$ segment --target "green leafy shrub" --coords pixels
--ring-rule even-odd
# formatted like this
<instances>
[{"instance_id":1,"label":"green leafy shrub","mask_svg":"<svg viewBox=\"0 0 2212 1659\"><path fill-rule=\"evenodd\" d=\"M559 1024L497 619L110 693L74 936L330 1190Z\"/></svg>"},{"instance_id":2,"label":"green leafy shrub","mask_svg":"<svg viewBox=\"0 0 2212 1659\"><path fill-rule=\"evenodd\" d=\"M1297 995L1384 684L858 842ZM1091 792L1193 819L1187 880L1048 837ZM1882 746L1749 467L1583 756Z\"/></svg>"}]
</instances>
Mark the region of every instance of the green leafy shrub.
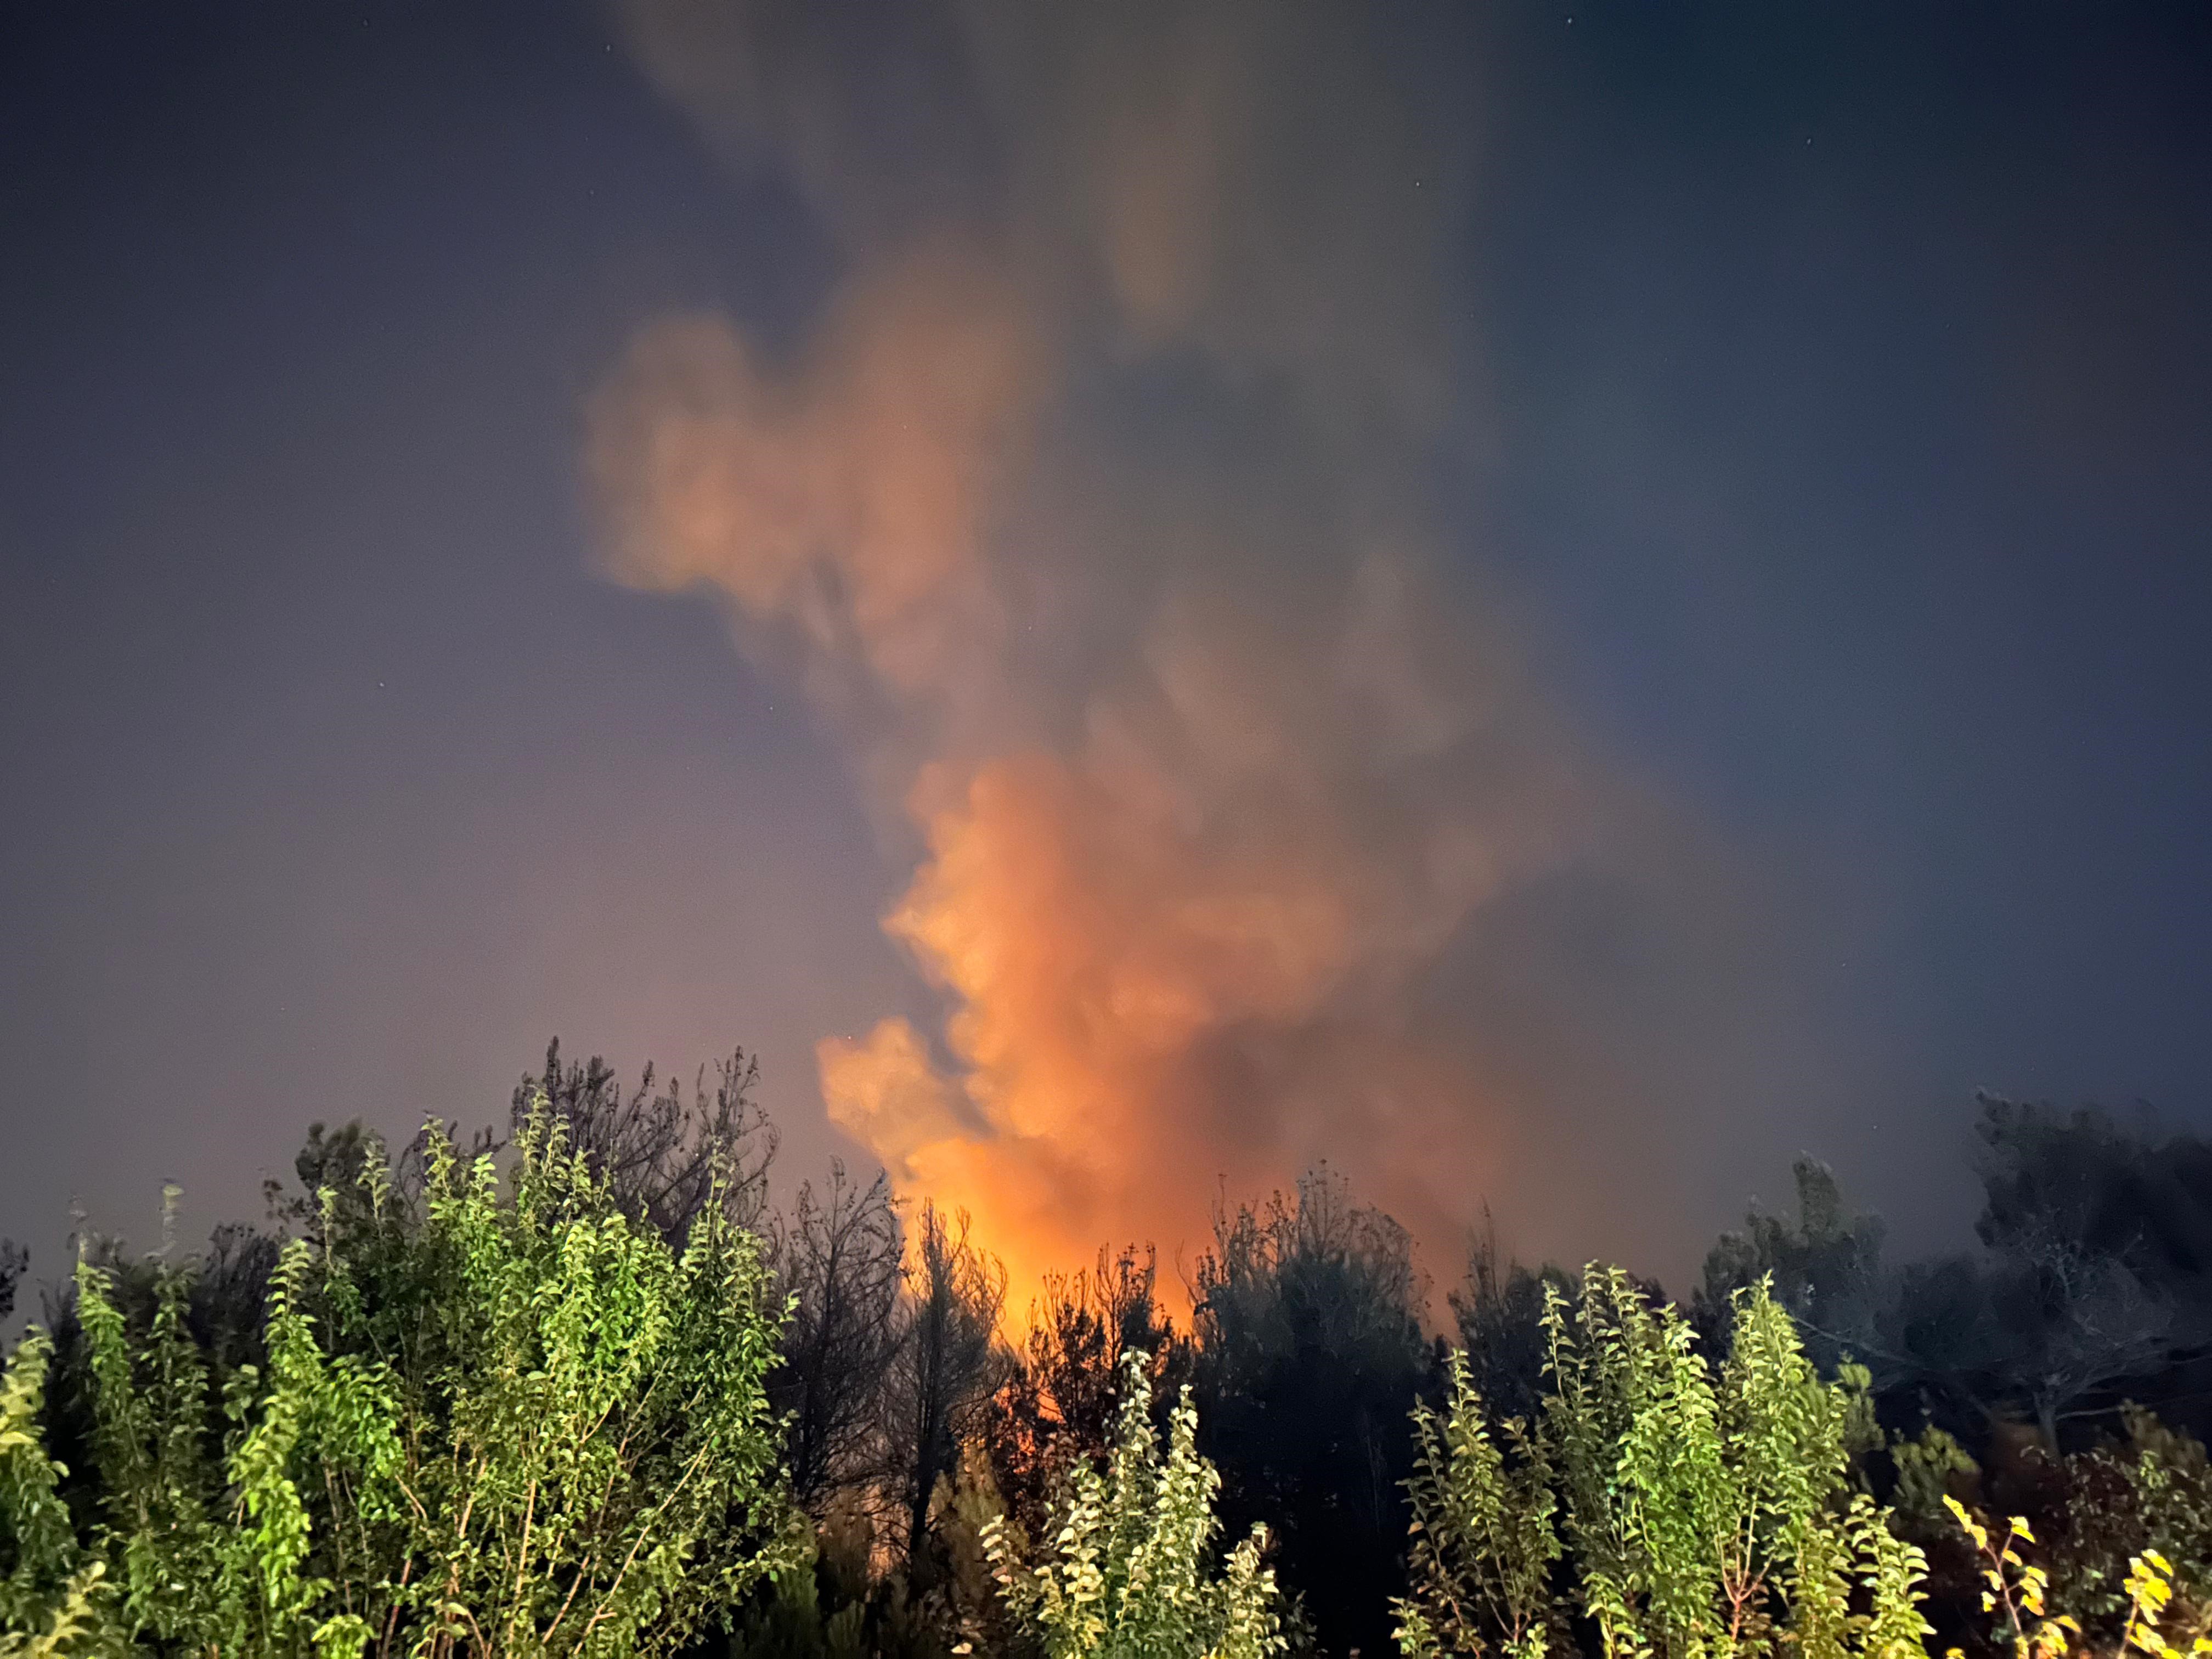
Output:
<instances>
[{"instance_id":1,"label":"green leafy shrub","mask_svg":"<svg viewBox=\"0 0 2212 1659\"><path fill-rule=\"evenodd\" d=\"M1978 1516L1954 1498L1947 1495L1942 1500L1971 1543L1984 1587L1981 1595L1982 1609L1994 1619L1996 1639L2012 1652L2013 1659L2061 1659L2082 1636L2081 1624L2069 1614L2050 1613L2046 1605L2049 1577L2045 1569L2025 1559L2018 1546L2038 1541L2024 1516L2013 1516L2002 1534L1993 1534ZM1954 1648L1951 1659L1957 1659L1960 1650Z\"/></svg>"},{"instance_id":2,"label":"green leafy shrub","mask_svg":"<svg viewBox=\"0 0 2212 1659\"><path fill-rule=\"evenodd\" d=\"M779 1323L756 1239L708 1205L678 1251L625 1214L547 1114L524 1123L507 1181L489 1153L468 1158L433 1125L419 1206L394 1194L380 1146L320 1199L312 1237L285 1246L270 1285L264 1340L267 1363L215 1372L187 1329L191 1266L160 1266L149 1319L127 1319L100 1267L81 1264L76 1294L92 1393L92 1449L101 1524L83 1545L58 1531L52 1463L33 1436L44 1340L28 1337L9 1364L1 1480L12 1627L37 1631L76 1617L88 1643L126 1642L212 1656L651 1655L672 1650L791 1556L796 1543L778 1472L779 1438L763 1386ZM55 1634L31 1652L78 1652Z\"/></svg>"},{"instance_id":3,"label":"green leafy shrub","mask_svg":"<svg viewBox=\"0 0 2212 1659\"><path fill-rule=\"evenodd\" d=\"M2087 1639L2081 1623L2069 1613L2050 1611L2051 1575L2024 1557L2018 1546L2039 1542L2025 1516L2011 1516L2002 1534L1994 1534L1984 1516L1948 1494L1943 1502L1973 1549L1983 1583L1982 1607L1994 1618L1996 1638L2018 1659L2061 1659L2070 1651L2112 1652L2116 1659L2139 1653L2154 1659L2197 1659L2212 1652L2212 1637L2182 1632L2186 1646L2173 1639L2174 1566L2160 1552L2149 1549L2130 1559L2119 1595L2122 1611L2114 1641L2095 1644ZM1960 1649L1952 1648L1948 1659L1960 1659Z\"/></svg>"},{"instance_id":4,"label":"green leafy shrub","mask_svg":"<svg viewBox=\"0 0 2212 1659\"><path fill-rule=\"evenodd\" d=\"M2166 1629L2186 1643L2212 1635L2212 1464L2201 1441L2170 1428L2149 1412L2130 1406L2122 1412L2125 1439L2072 1455L2063 1462L2059 1521L2051 1547L2050 1568L2054 1593L2094 1629L2108 1632L2127 1616L2135 1599L2130 1588L2136 1561L2149 1554L2162 1561L2168 1595L2160 1609Z\"/></svg>"},{"instance_id":5,"label":"green leafy shrub","mask_svg":"<svg viewBox=\"0 0 2212 1659\"><path fill-rule=\"evenodd\" d=\"M1413 1413L1419 1450L1415 1473L1407 1484L1413 1509L1407 1575L1413 1595L1397 1602L1401 1650L1409 1654L1482 1653L1497 1648L1515 1659L1540 1659L1554 1607L1550 1579L1561 1552L1550 1447L1517 1415L1492 1426L1473 1382L1468 1355L1460 1349L1449 1357L1449 1394L1441 1416L1425 1404Z\"/></svg>"},{"instance_id":6,"label":"green leafy shrub","mask_svg":"<svg viewBox=\"0 0 2212 1659\"><path fill-rule=\"evenodd\" d=\"M1454 1362L1444 1413L1420 1412L1409 1595L1398 1602L1400 1649L1409 1656L1502 1652L1533 1659L1560 1640L1568 1613L1587 1620L1607 1656L1720 1656L1794 1651L1811 1659L1918 1654L1927 1626L1918 1612L1919 1552L1891 1534L1883 1511L1847 1480L1851 1444L1866 1431L1858 1388L1823 1382L1804 1355L1792 1322L1761 1283L1735 1294L1729 1356L1717 1373L1698 1352L1688 1322L1617 1270L1590 1268L1573 1304L1550 1286L1545 1310L1550 1389L1539 1422L1491 1424L1463 1360Z\"/></svg>"},{"instance_id":7,"label":"green leafy shrub","mask_svg":"<svg viewBox=\"0 0 2212 1659\"><path fill-rule=\"evenodd\" d=\"M1002 1515L987 1522L981 1537L1006 1602L1048 1659L1263 1659L1283 1650L1273 1572L1262 1564L1267 1534L1261 1526L1231 1551L1218 1576L1212 1572L1212 1548L1221 1525L1213 1510L1220 1477L1197 1451L1197 1417L1187 1390L1171 1417L1164 1462L1152 1420L1148 1356L1133 1348L1123 1357L1124 1383L1115 1437L1104 1471L1079 1460L1066 1473L1041 1561L1027 1565L1020 1531Z\"/></svg>"},{"instance_id":8,"label":"green leafy shrub","mask_svg":"<svg viewBox=\"0 0 2212 1659\"><path fill-rule=\"evenodd\" d=\"M2124 1436L2054 1460L2034 1443L2007 1469L1984 1470L1942 1431L1933 1427L1892 1446L1899 1518L1941 1565L1936 1584L1939 1622L1964 1632L1972 1624L1971 1608L1996 1614L1996 1643L2017 1644L2016 1623L1990 1583L1991 1566L2010 1549L2023 1573L2032 1568L2052 1606L2063 1609L2079 1642L2102 1651L2120 1645L2137 1622L2143 1565L2154 1561L2162 1589L2156 1613L2162 1638L2185 1647L2212 1638L2212 1465L2201 1442L2130 1405L2121 1411ZM2001 1529L1983 1511L2010 1516Z\"/></svg>"},{"instance_id":9,"label":"green leafy shrub","mask_svg":"<svg viewBox=\"0 0 2212 1659\"><path fill-rule=\"evenodd\" d=\"M40 1423L52 1345L45 1334L33 1328L18 1344L0 1378L0 1659L58 1659L114 1652L120 1647L107 1614L106 1564L80 1547L58 1486L65 1468L46 1453Z\"/></svg>"}]
</instances>

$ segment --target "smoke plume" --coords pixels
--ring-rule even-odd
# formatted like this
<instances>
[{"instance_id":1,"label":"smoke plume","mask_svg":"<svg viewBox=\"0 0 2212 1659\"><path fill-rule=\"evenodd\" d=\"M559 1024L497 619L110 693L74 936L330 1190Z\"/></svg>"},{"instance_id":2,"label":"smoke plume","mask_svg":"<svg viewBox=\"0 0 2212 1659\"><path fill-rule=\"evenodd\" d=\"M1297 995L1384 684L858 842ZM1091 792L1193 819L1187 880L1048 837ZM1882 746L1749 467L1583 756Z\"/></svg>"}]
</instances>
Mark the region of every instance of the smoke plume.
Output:
<instances>
[{"instance_id":1,"label":"smoke plume","mask_svg":"<svg viewBox=\"0 0 2212 1659\"><path fill-rule=\"evenodd\" d=\"M888 1166L902 1193L967 1210L1022 1285L1112 1240L1194 1241L1220 1187L1242 1196L1329 1159L1449 1261L1483 1200L1558 1167L1557 1138L1607 1121L1615 1166L1663 1179L1632 1099L1716 1084L1680 1017L1741 989L1741 903L1691 832L1580 738L1516 650L1514 612L1439 528L1437 476L1480 449L1480 348L1446 301L1474 173L1471 114L1439 101L1353 7L842 7L629 0L621 15L636 61L732 168L795 194L836 251L842 274L799 340L762 338L714 314L666 319L645 329L592 404L587 462L611 576L642 589L718 595L744 649L803 685L915 858L912 882L884 924L945 999L941 1031L893 1018L817 1051L829 1115ZM1668 954L1671 993L1621 962L1627 936Z\"/></svg>"}]
</instances>

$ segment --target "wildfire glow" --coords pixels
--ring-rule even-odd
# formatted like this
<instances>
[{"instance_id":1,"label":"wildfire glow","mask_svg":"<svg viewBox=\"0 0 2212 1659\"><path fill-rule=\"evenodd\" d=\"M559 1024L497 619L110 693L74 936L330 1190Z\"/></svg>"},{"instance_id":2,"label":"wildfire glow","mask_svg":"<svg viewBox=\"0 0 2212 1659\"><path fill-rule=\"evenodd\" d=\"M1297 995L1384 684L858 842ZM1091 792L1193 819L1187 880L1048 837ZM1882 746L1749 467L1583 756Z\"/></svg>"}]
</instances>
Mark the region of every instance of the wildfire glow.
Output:
<instances>
[{"instance_id":1,"label":"wildfire glow","mask_svg":"<svg viewBox=\"0 0 2212 1659\"><path fill-rule=\"evenodd\" d=\"M1590 797L1584 769L1516 671L1502 629L1431 580L1432 538L1402 478L1437 409L1433 190L1378 208L1370 179L1404 165L1394 101L1313 16L1164 28L1132 64L1130 37L1004 14L972 46L985 94L1018 140L989 229L927 228L821 181L854 175L814 154L846 140L793 118L775 90L836 80L772 33L646 0L632 8L640 58L724 150L796 179L845 241L850 268L802 351L773 362L722 319L676 319L647 329L594 403L588 458L615 578L646 589L720 593L745 648L805 684L878 803L920 848L912 883L884 925L950 1000L940 1048L902 1018L817 1049L830 1118L885 1163L902 1192L966 1211L1021 1287L1110 1242L1152 1239L1170 1256L1200 1236L1218 1192L1261 1192L1326 1157L1451 1254L1492 1174L1494 1083L1419 1006L1422 978L1487 903L1573 854ZM1121 441L1122 382L1173 370L1210 434L1257 425L1266 441L1191 459ZM1311 143L1314 98L1356 115L1295 179L1282 166ZM1255 54L1310 59L1315 73L1249 77ZM1263 86L1298 88L1297 106L1255 104Z\"/></svg>"}]
</instances>

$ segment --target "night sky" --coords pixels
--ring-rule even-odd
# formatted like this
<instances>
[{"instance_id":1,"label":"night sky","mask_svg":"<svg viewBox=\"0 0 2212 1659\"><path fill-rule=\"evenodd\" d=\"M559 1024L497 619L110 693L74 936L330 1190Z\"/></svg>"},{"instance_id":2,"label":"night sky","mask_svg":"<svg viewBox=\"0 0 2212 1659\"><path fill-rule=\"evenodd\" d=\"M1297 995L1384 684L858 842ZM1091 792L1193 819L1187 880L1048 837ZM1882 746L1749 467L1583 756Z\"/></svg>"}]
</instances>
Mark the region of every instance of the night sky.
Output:
<instances>
[{"instance_id":1,"label":"night sky","mask_svg":"<svg viewBox=\"0 0 2212 1659\"><path fill-rule=\"evenodd\" d=\"M1170 8L636 4L11 6L0 62L0 1226L57 1272L71 1206L150 1244L162 1180L181 1182L193 1226L251 1214L311 1120L493 1121L550 1036L630 1070L756 1050L790 1183L842 1157L975 1216L1021 1274L1135 1237L1188 1260L1215 1196L1257 1194L1324 1158L1410 1224L1443 1279L1484 1203L1522 1255L1616 1256L1681 1285L1712 1234L1814 1151L1911 1246L1963 1235L1975 1090L2212 1123L2205 1042L2212 943L2212 13L2203 8L1666 4Z\"/></svg>"}]
</instances>

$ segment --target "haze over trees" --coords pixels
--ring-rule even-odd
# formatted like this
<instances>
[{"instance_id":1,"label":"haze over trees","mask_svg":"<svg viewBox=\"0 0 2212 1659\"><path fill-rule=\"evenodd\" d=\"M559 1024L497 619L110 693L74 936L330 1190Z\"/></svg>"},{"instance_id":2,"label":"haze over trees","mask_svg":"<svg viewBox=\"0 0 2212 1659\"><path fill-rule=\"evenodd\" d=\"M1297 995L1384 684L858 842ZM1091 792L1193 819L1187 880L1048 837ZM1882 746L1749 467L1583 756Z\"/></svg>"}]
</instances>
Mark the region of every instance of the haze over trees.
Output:
<instances>
[{"instance_id":1,"label":"haze over trees","mask_svg":"<svg viewBox=\"0 0 2212 1659\"><path fill-rule=\"evenodd\" d=\"M1019 1310L965 1221L833 1166L774 1208L767 1179L775 1147L742 1053L680 1085L564 1060L553 1048L495 1135L434 1125L395 1152L357 1125L313 1127L261 1222L226 1224L197 1253L91 1238L9 1361L0 1401L0 1654L297 1654L1107 1655L1321 1653L1910 1656L1956 1644L1977 1656L2041 1638L2158 1652L2142 1620L2157 1578L2166 1637L2212 1634L2212 1474L2203 1445L2212 1352L2212 1147L2081 1114L1984 1100L1978 1249L1948 1260L1897 1263L1820 1164L1800 1163L1794 1214L1755 1212L1720 1240L1680 1305L1622 1270L1516 1264L1486 1231L1437 1299L1403 1230L1324 1170L1285 1193L1222 1206L1193 1271L1189 1329L1163 1311L1152 1251L1116 1247ZM2070 1636L2021 1600L2032 1569L2080 1630ZM26 1261L0 1248L0 1296L18 1292Z\"/></svg>"}]
</instances>

